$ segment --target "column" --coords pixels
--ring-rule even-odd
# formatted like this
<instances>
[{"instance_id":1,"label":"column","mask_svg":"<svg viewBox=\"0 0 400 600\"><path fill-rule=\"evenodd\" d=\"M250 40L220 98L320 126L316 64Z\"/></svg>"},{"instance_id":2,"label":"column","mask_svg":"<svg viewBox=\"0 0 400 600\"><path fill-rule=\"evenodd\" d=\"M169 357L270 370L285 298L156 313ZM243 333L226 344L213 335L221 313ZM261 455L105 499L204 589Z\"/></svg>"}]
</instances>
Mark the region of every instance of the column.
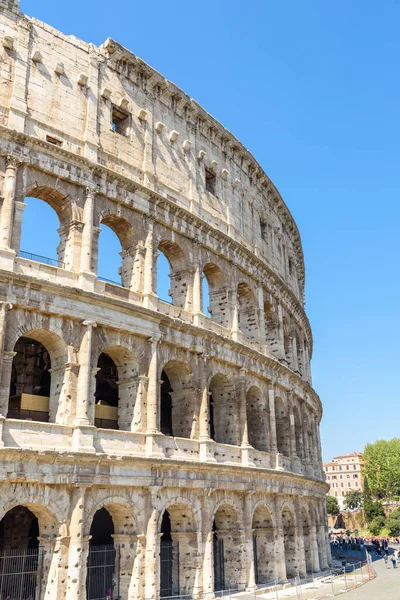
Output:
<instances>
[{"instance_id":1,"label":"column","mask_svg":"<svg viewBox=\"0 0 400 600\"><path fill-rule=\"evenodd\" d=\"M280 510L280 504L281 500L278 496L274 498L275 516L275 521L276 525L274 529L275 549L275 580L281 582L287 580L286 573L285 551L284 544L284 535L282 522L282 518Z\"/></svg>"},{"instance_id":2,"label":"column","mask_svg":"<svg viewBox=\"0 0 400 600\"><path fill-rule=\"evenodd\" d=\"M159 576L159 545L161 534L158 533L157 522L158 518L157 503L157 494L160 488L155 487L150 489L149 508L149 517L147 523L145 559L145 593L144 598L149 599L155 599L159 598L160 577Z\"/></svg>"},{"instance_id":3,"label":"column","mask_svg":"<svg viewBox=\"0 0 400 600\"><path fill-rule=\"evenodd\" d=\"M203 599L210 600L215 598L214 589L214 573L213 550L212 512L209 500L207 495L203 495L201 499L202 500L201 513L201 528L203 544L202 553L203 558L202 571L202 579Z\"/></svg>"},{"instance_id":4,"label":"column","mask_svg":"<svg viewBox=\"0 0 400 600\"><path fill-rule=\"evenodd\" d=\"M322 503L322 508L323 520L325 548L326 564L326 568L330 567L332 562L331 557L331 548L328 535L328 521L327 508L325 500L323 500Z\"/></svg>"},{"instance_id":5,"label":"column","mask_svg":"<svg viewBox=\"0 0 400 600\"><path fill-rule=\"evenodd\" d=\"M98 56L95 49L92 45L89 50L88 72L89 80L88 87L82 88L82 93L86 94L86 119L84 137L85 146L84 151L85 158L96 165L98 158L99 137L97 128L98 122L98 112L100 104L98 96L99 84L99 73Z\"/></svg>"},{"instance_id":6,"label":"column","mask_svg":"<svg viewBox=\"0 0 400 600\"><path fill-rule=\"evenodd\" d=\"M279 329L278 351L278 358L282 360L286 360L285 347L284 339L283 316L282 308L280 304L278 306L278 314L279 324L278 331Z\"/></svg>"},{"instance_id":7,"label":"column","mask_svg":"<svg viewBox=\"0 0 400 600\"><path fill-rule=\"evenodd\" d=\"M293 371L298 372L299 372L298 355L297 340L295 335L293 334L291 338L292 350L292 367Z\"/></svg>"},{"instance_id":8,"label":"column","mask_svg":"<svg viewBox=\"0 0 400 600\"><path fill-rule=\"evenodd\" d=\"M138 556L138 550L140 552L140 547L138 547L138 536L130 534L113 534L112 536L116 550L119 551L119 562L120 584L119 593L120 597L127 600L132 597L139 598L140 589L138 589L140 569L140 564L135 564L136 557L140 559L140 554ZM134 596L130 595L130 591L132 593L133 589L139 593Z\"/></svg>"},{"instance_id":9,"label":"column","mask_svg":"<svg viewBox=\"0 0 400 600\"><path fill-rule=\"evenodd\" d=\"M92 290L94 285L94 281L96 277L92 267L92 260L94 236L94 205L96 193L95 189L92 187L86 187L86 196L83 214L83 219L84 225L82 234L81 253L81 271L80 278L81 284L84 289Z\"/></svg>"},{"instance_id":10,"label":"column","mask_svg":"<svg viewBox=\"0 0 400 600\"><path fill-rule=\"evenodd\" d=\"M76 408L73 437L73 448L76 450L81 450L94 452L93 443L94 415L94 397L91 397L92 381L93 374L92 365L92 346L93 330L97 325L95 321L86 320L81 324L87 327L82 339L79 355L80 368L79 371Z\"/></svg>"},{"instance_id":11,"label":"column","mask_svg":"<svg viewBox=\"0 0 400 600\"><path fill-rule=\"evenodd\" d=\"M295 421L293 407L293 392L289 390L288 395L289 420L290 438L289 437L290 446L290 454L291 458L297 458L296 443L296 436Z\"/></svg>"},{"instance_id":12,"label":"column","mask_svg":"<svg viewBox=\"0 0 400 600\"><path fill-rule=\"evenodd\" d=\"M209 359L209 355L204 354L199 357L199 372L200 401L199 424L199 457L201 461L212 462L216 462L214 455L214 441L210 439L210 413L207 364Z\"/></svg>"},{"instance_id":13,"label":"column","mask_svg":"<svg viewBox=\"0 0 400 600\"><path fill-rule=\"evenodd\" d=\"M231 307L232 305L231 316L232 321L231 324L231 331L233 341L238 341L240 335L239 322L239 315L238 296L236 288L231 290Z\"/></svg>"},{"instance_id":14,"label":"column","mask_svg":"<svg viewBox=\"0 0 400 600\"><path fill-rule=\"evenodd\" d=\"M259 325L259 344L266 348L267 344L266 337L265 321L264 304L264 291L262 287L259 287L257 291L258 301Z\"/></svg>"},{"instance_id":15,"label":"column","mask_svg":"<svg viewBox=\"0 0 400 600\"><path fill-rule=\"evenodd\" d=\"M67 582L67 592L66 597L72 600L86 597L85 587L86 579L86 565L89 546L89 538L84 539L85 515L85 502L86 486L81 486L73 489L72 502L72 506L70 526L70 537L68 559Z\"/></svg>"},{"instance_id":16,"label":"column","mask_svg":"<svg viewBox=\"0 0 400 600\"><path fill-rule=\"evenodd\" d=\"M271 435L270 449L271 453L277 453L277 440L276 429L275 406L275 387L273 382L271 382L268 392L269 405L270 419L270 437Z\"/></svg>"},{"instance_id":17,"label":"column","mask_svg":"<svg viewBox=\"0 0 400 600\"><path fill-rule=\"evenodd\" d=\"M10 107L8 119L8 127L11 131L15 130L19 133L25 133L25 120L27 115L28 81L28 74L30 70L30 61L29 57L33 42L33 37L31 33L33 29L32 22L27 19L18 19L17 34L18 38L14 52L16 56L14 61L13 86L12 95L10 99ZM19 6L19 2L9 2L10 5Z\"/></svg>"},{"instance_id":18,"label":"column","mask_svg":"<svg viewBox=\"0 0 400 600\"><path fill-rule=\"evenodd\" d=\"M20 163L16 157L11 156L7 156L5 173L3 185L3 200L0 219L0 267L8 270L13 269L13 261L15 256L15 252L11 247L13 232L17 173Z\"/></svg>"},{"instance_id":19,"label":"column","mask_svg":"<svg viewBox=\"0 0 400 600\"><path fill-rule=\"evenodd\" d=\"M241 463L246 466L253 465L251 458L251 451L252 447L249 443L248 434L247 407L246 388L246 378L247 370L243 367L240 371L240 375L237 384L239 399L239 418L240 434L241 456Z\"/></svg>"},{"instance_id":20,"label":"column","mask_svg":"<svg viewBox=\"0 0 400 600\"><path fill-rule=\"evenodd\" d=\"M310 529L311 551L312 561L312 565L313 573L320 571L318 548L317 534L316 525L311 523Z\"/></svg>"},{"instance_id":21,"label":"column","mask_svg":"<svg viewBox=\"0 0 400 600\"><path fill-rule=\"evenodd\" d=\"M144 273L143 298L144 306L156 310L157 306L157 300L158 300L155 289L155 261L156 259L154 251L154 229L155 217L152 215L146 215L147 226L148 226L145 244Z\"/></svg>"},{"instance_id":22,"label":"column","mask_svg":"<svg viewBox=\"0 0 400 600\"><path fill-rule=\"evenodd\" d=\"M255 569L252 522L252 493L247 493L244 497L244 544L245 552L243 553L244 559L246 590L250 591L254 591L256 587L256 578Z\"/></svg>"},{"instance_id":23,"label":"column","mask_svg":"<svg viewBox=\"0 0 400 600\"><path fill-rule=\"evenodd\" d=\"M150 361L148 375L147 410L146 448L146 456L163 456L162 439L163 437L159 430L159 396L160 382L158 376L158 347L161 340L159 336L150 337Z\"/></svg>"},{"instance_id":24,"label":"column","mask_svg":"<svg viewBox=\"0 0 400 600\"><path fill-rule=\"evenodd\" d=\"M0 302L0 358L1 362L0 377L0 448L4 446L4 442L2 442L2 433L4 421L7 415L8 410L8 406L12 365L13 358L16 352L6 353L4 351L7 322L7 312L12 309L13 305L7 302Z\"/></svg>"},{"instance_id":25,"label":"column","mask_svg":"<svg viewBox=\"0 0 400 600\"><path fill-rule=\"evenodd\" d=\"M298 502L296 499L295 504L297 531L296 539L297 537L297 552L298 556L297 558L298 572L301 577L305 577L307 573L305 555L304 536L302 523L301 512Z\"/></svg>"},{"instance_id":26,"label":"column","mask_svg":"<svg viewBox=\"0 0 400 600\"><path fill-rule=\"evenodd\" d=\"M60 536L38 537L39 544L43 552L41 591L41 598L60 598L66 591L64 571L68 568L68 538Z\"/></svg>"}]
</instances>

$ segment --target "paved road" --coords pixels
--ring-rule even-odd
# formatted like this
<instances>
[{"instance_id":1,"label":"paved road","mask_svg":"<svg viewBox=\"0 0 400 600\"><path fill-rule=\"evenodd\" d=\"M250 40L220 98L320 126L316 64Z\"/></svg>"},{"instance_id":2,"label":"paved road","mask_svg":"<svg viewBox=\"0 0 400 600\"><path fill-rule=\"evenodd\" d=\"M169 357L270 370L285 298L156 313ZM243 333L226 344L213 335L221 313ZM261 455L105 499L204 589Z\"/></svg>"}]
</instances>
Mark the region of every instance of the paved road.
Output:
<instances>
[{"instance_id":1,"label":"paved road","mask_svg":"<svg viewBox=\"0 0 400 600\"><path fill-rule=\"evenodd\" d=\"M359 588L348 593L340 597L344 600L400 600L400 568L394 569L391 567L386 569L383 559L380 559L374 562L374 567L377 571L378 577Z\"/></svg>"}]
</instances>

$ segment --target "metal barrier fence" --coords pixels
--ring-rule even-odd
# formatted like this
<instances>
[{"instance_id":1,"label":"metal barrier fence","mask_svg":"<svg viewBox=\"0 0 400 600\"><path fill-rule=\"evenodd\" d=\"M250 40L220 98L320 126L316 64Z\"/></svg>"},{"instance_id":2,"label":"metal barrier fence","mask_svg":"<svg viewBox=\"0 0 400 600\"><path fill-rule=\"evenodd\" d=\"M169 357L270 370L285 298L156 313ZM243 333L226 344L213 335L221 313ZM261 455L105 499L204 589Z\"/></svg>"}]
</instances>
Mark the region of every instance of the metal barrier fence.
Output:
<instances>
[{"instance_id":1,"label":"metal barrier fence","mask_svg":"<svg viewBox=\"0 0 400 600\"><path fill-rule=\"evenodd\" d=\"M40 596L40 587L43 555L41 549L29 549L25 551L17 550L13 550L3 551L0 555L0 598L16 600L37 600Z\"/></svg>"},{"instance_id":2,"label":"metal barrier fence","mask_svg":"<svg viewBox=\"0 0 400 600\"><path fill-rule=\"evenodd\" d=\"M37 262L60 268L65 268L65 263L60 260L47 257L24 251L20 251L18 255L21 258L23 258Z\"/></svg>"}]
</instances>

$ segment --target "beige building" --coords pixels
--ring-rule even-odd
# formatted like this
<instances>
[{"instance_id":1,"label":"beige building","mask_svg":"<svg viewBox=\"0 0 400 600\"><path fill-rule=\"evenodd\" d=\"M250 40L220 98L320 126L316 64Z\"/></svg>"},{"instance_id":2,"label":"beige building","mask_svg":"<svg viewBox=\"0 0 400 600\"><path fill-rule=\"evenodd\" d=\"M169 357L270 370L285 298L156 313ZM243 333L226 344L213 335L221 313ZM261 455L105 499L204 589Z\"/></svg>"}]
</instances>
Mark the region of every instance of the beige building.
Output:
<instances>
[{"instance_id":1,"label":"beige building","mask_svg":"<svg viewBox=\"0 0 400 600\"><path fill-rule=\"evenodd\" d=\"M328 494L337 498L341 509L343 506L344 498L347 492L352 491L362 491L362 480L363 458L362 453L350 453L352 454L334 457L331 462L323 463L323 469L325 473L326 480L330 487Z\"/></svg>"},{"instance_id":2,"label":"beige building","mask_svg":"<svg viewBox=\"0 0 400 600\"><path fill-rule=\"evenodd\" d=\"M304 264L300 237L295 222L274 185L242 144L181 90L111 38L98 48L19 13L18 0L0 0L0 187L2 191L0 221L0 580L1 590L13 598L60 599L148 599L176 595L213 598L216 589L248 589L326 568L330 561L326 524L326 490L319 434L322 405L311 384L312 333L304 309ZM58 216L58 256L42 258L34 248L20 248L26 198L40 199ZM110 227L120 241L120 282L109 282L98 277L98 252L101 227ZM166 256L170 267L170 303L157 297L159 254ZM208 281L208 299L203 292L203 280Z\"/></svg>"}]
</instances>

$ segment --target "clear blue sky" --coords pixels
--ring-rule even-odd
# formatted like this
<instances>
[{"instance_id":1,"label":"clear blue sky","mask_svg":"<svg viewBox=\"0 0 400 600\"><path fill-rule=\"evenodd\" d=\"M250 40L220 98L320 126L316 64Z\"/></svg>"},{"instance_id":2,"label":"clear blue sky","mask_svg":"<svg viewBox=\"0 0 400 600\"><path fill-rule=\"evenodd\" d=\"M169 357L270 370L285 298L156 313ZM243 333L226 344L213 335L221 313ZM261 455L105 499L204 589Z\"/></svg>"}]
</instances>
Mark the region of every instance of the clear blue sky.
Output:
<instances>
[{"instance_id":1,"label":"clear blue sky","mask_svg":"<svg viewBox=\"0 0 400 600\"><path fill-rule=\"evenodd\" d=\"M399 435L399 269L399 110L400 0L330 0L218 0L195 3L180 0L143 2L120 0L117 5L103 0L56 2L52 0L21 0L21 10L67 33L99 45L108 37L116 39L181 87L227 127L251 150L282 194L300 229L305 254L307 279L307 311L314 333L313 380L324 406L322 437L324 458L363 449L365 443Z\"/></svg>"}]
</instances>

